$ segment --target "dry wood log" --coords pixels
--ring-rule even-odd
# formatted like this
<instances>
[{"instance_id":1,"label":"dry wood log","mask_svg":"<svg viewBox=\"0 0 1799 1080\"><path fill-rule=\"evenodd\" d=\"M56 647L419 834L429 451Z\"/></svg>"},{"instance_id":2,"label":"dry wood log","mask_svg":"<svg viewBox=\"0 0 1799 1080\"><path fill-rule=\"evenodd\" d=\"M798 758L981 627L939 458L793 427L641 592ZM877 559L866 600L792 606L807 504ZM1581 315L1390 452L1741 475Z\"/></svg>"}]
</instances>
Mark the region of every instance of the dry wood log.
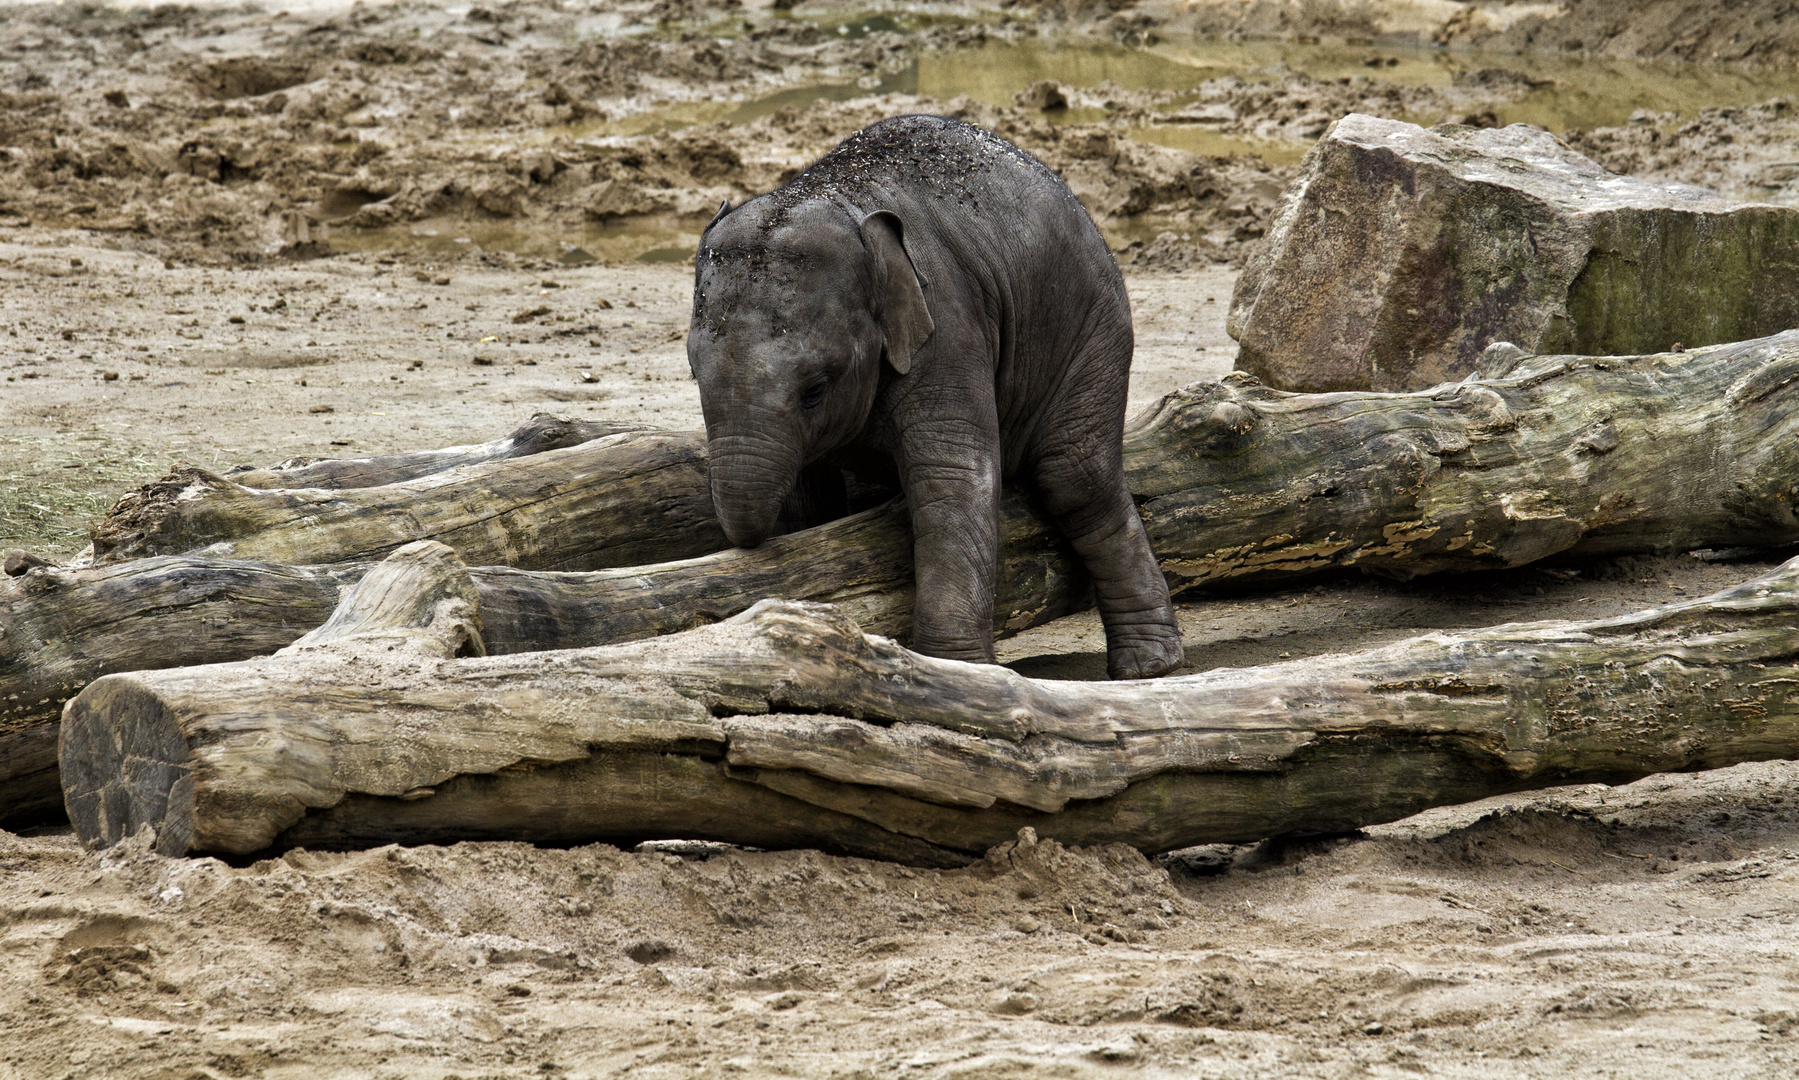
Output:
<instances>
[{"instance_id":1,"label":"dry wood log","mask_svg":"<svg viewBox=\"0 0 1799 1080\"><path fill-rule=\"evenodd\" d=\"M1410 394L1287 395L1238 379L1179 390L1131 425L1126 464L1155 548L1177 590L1236 581L1274 581L1354 565L1389 574L1515 566L1562 551L1591 554L1788 543L1799 539L1799 333L1739 345L1634 358L1534 358L1508 379ZM295 640L334 600L332 589L364 568L280 568L198 559L157 559L82 570L37 569L0 585L0 823L21 820L13 806L55 806L54 769L40 726L54 723L69 696L102 673L262 656ZM668 632L730 616L765 596L837 603L871 631L903 637L909 632L911 553L904 512L892 505L774 541L760 549L588 574L538 574L487 567L475 571L494 653L593 645ZM1086 584L1065 548L1020 494L1004 501L1004 561L995 614L996 634L1009 634L1085 605ZM649 544L660 519L652 506L612 517L638 543ZM155 657L136 645L140 639L159 643Z\"/></svg>"},{"instance_id":2,"label":"dry wood log","mask_svg":"<svg viewBox=\"0 0 1799 1080\"><path fill-rule=\"evenodd\" d=\"M257 489L188 465L120 500L90 532L93 564L104 564L162 554L186 553L285 564L318 564L375 559L417 539L436 539L459 548L471 561L546 570L586 570L703 554L727 546L714 517L706 482L704 448L697 436L655 431L627 431L561 448L461 465L374 487ZM655 528L643 527L644 516L655 518Z\"/></svg>"},{"instance_id":3,"label":"dry wood log","mask_svg":"<svg viewBox=\"0 0 1799 1080\"><path fill-rule=\"evenodd\" d=\"M1413 394L1285 394L1240 375L1172 393L1131 424L1126 436L1127 478L1176 588L1226 578L1352 565L1408 576L1438 570L1515 566L1557 551L1673 550L1715 543L1783 543L1799 537L1793 510L1799 472L1792 437L1799 418L1799 332L1689 352L1626 357L1526 357L1506 379L1449 385ZM195 551L298 565L377 557L410 540L434 538L455 546L470 562L559 569L616 566L620 548L671 558L726 546L721 532L694 529L687 500L707 504L699 435L643 432L544 456L495 462L459 481L413 482L332 497L289 491L256 492L195 472L148 486L97 525L96 561ZM559 472L592 469L625 490L595 518L546 517L508 502L536 498ZM465 520L517 510L503 530L474 528ZM538 529L576 535L556 542L534 536ZM418 503L426 490L438 506L427 514ZM669 516L672 499L686 512Z\"/></svg>"},{"instance_id":4,"label":"dry wood log","mask_svg":"<svg viewBox=\"0 0 1799 1080\"><path fill-rule=\"evenodd\" d=\"M509 435L487 443L359 458L319 459L295 458L266 469L236 469L225 474L225 479L242 486L257 489L336 489L374 487L410 480L452 468L526 456L575 445L632 430L641 430L642 425L602 420L581 420L540 412Z\"/></svg>"},{"instance_id":5,"label":"dry wood log","mask_svg":"<svg viewBox=\"0 0 1799 1080\"><path fill-rule=\"evenodd\" d=\"M1620 782L1657 772L1799 756L1799 561L1716 595L1606 620L1517 624L1464 634L1432 634L1366 652L1154 681L1105 684L1034 681L998 667L919 657L823 605L768 600L730 621L655 642L482 658L478 590L450 551L428 542L403 549L351 591L328 624L271 659L103 677L69 703L62 734L63 782L71 819L84 841L107 846L150 826L165 854L503 838L559 843L689 837L771 846L804 846L933 864L961 862L1029 827L1067 843L1123 842L1150 853L1203 842L1240 842L1296 829L1339 831L1494 794L1573 782Z\"/></svg>"}]
</instances>

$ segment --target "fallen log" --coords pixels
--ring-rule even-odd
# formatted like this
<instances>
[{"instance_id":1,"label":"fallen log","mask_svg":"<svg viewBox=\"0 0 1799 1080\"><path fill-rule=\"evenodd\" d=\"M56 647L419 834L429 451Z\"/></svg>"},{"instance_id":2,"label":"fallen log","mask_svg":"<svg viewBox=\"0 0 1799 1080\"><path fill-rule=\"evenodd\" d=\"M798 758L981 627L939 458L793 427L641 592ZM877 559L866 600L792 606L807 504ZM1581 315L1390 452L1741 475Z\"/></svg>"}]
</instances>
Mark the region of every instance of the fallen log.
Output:
<instances>
[{"instance_id":1,"label":"fallen log","mask_svg":"<svg viewBox=\"0 0 1799 1080\"><path fill-rule=\"evenodd\" d=\"M1783 542L1794 538L1791 433L1799 420L1799 331L1771 337L1701 350L1627 357L1542 356L1509 359L1509 377L1404 394L1286 394L1240 375L1175 391L1134 421L1126 432L1126 474L1160 554L1172 542L1191 554L1164 560L1178 587L1261 571L1279 575L1332 562L1400 573L1517 565L1578 544L1587 550L1674 549L1711 543ZM96 527L95 562L189 552L299 565L379 557L410 541L437 538L471 561L535 569L586 569L719 551L727 542L711 521L699 434L642 431L355 492L258 491L193 469L129 495Z\"/></svg>"},{"instance_id":2,"label":"fallen log","mask_svg":"<svg viewBox=\"0 0 1799 1080\"><path fill-rule=\"evenodd\" d=\"M404 548L353 588L327 624L271 659L103 677L69 703L62 732L62 776L70 818L84 842L108 846L149 826L164 854L499 839L568 843L686 837L770 846L802 846L931 864L960 863L1028 828L1070 844L1126 843L1150 853L1206 842L1241 842L1297 829L1340 831L1499 793L1577 782L1624 782L1650 773L1799 756L1799 558L1758 579L1710 596L1607 620L1516 624L1468 633L1428 635L1366 652L1153 681L1105 684L1032 681L1003 668L928 658L868 634L831 607L770 600L729 621L656 642L484 658L478 590L451 551L429 542Z\"/></svg>"},{"instance_id":3,"label":"fallen log","mask_svg":"<svg viewBox=\"0 0 1799 1080\"><path fill-rule=\"evenodd\" d=\"M265 469L245 468L227 472L224 479L252 489L338 489L373 487L401 482L458 467L511 459L568 447L633 430L641 430L642 425L600 420L580 420L540 412L509 435L487 443L359 458L321 459L296 458Z\"/></svg>"},{"instance_id":4,"label":"fallen log","mask_svg":"<svg viewBox=\"0 0 1799 1080\"><path fill-rule=\"evenodd\" d=\"M573 445L439 469L380 486L260 489L187 465L121 499L91 531L91 563L100 565L156 555L185 553L272 563L307 564L376 559L418 538L452 543L473 561L547 570L586 570L703 554L728 544L711 511L703 443L694 435L654 431L626 431ZM341 481L352 473L342 462L331 465ZM405 465L387 462L385 472L405 472ZM644 516L655 517L655 528L642 526ZM431 461L413 461L411 467L423 470ZM448 457L470 457L452 447Z\"/></svg>"},{"instance_id":5,"label":"fallen log","mask_svg":"<svg viewBox=\"0 0 1799 1080\"><path fill-rule=\"evenodd\" d=\"M339 600L340 587L358 579L368 567L290 567L200 558L160 558L82 570L41 567L0 584L0 754L0 827L11 828L61 818L63 809L56 757L57 721L64 703L101 672L168 667L173 656L178 664L217 663L270 653L326 620Z\"/></svg>"},{"instance_id":6,"label":"fallen log","mask_svg":"<svg viewBox=\"0 0 1799 1080\"><path fill-rule=\"evenodd\" d=\"M1391 575L1514 567L1546 556L1788 544L1799 540L1799 332L1739 345L1630 358L1530 357L1507 379L1410 394L1291 395L1239 378L1178 390L1132 424L1126 439L1128 475L1159 558L1177 592L1232 582L1275 582L1351 566ZM295 640L363 567L245 569L226 560L151 560L80 570L37 569L0 584L0 823L20 820L12 805L54 805L53 766L37 727L54 723L69 695L104 673L263 656ZM911 552L904 510L890 505L744 551L587 574L536 574L490 567L475 570L493 653L579 647L666 633L731 616L769 595L836 603L873 632L903 637L909 632ZM1004 500L1002 573L994 614L1002 637L1084 606L1087 584L1057 536L1016 492ZM630 531L619 543L652 544L660 519L652 506L609 518ZM121 655L115 642L157 641L160 663L140 649Z\"/></svg>"}]
</instances>

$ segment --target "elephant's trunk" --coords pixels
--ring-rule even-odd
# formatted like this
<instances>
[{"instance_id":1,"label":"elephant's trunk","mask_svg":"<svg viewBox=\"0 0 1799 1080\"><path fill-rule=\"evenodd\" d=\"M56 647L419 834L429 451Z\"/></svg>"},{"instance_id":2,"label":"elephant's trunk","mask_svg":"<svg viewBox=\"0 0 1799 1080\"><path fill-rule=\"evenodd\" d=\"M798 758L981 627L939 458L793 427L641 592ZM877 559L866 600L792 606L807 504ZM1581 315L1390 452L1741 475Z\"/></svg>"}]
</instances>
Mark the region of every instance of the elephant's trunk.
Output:
<instances>
[{"instance_id":1,"label":"elephant's trunk","mask_svg":"<svg viewBox=\"0 0 1799 1080\"><path fill-rule=\"evenodd\" d=\"M796 484L803 463L798 448L761 433L733 432L710 437L708 475L713 504L727 538L739 547L756 547L772 534L784 503Z\"/></svg>"}]
</instances>

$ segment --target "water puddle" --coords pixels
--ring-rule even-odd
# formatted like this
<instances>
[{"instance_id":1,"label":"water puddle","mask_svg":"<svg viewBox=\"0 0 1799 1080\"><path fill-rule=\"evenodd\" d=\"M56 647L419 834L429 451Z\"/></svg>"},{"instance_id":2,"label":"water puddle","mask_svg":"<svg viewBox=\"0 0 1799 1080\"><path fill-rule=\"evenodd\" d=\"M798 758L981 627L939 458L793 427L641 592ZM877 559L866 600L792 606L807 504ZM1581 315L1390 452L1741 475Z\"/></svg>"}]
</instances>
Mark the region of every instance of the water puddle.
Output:
<instances>
[{"instance_id":1,"label":"water puddle","mask_svg":"<svg viewBox=\"0 0 1799 1080\"><path fill-rule=\"evenodd\" d=\"M635 135L717 121L745 124L787 107L891 93L918 94L947 100L963 94L994 105L1012 105L1018 92L1045 78L1088 91L1111 84L1126 91L1196 92L1208 80L1224 76L1271 82L1291 72L1322 80L1368 77L1409 85L1442 87L1492 68L1517 74L1533 84L1520 101L1495 108L1501 123L1527 122L1555 131L1622 124L1639 108L1692 118L1701 108L1748 105L1781 95L1799 95L1799 72L1759 71L1674 63L1287 42L1219 42L1188 39L1135 48L1103 43L1037 41L991 42L969 49L924 54L903 70L850 82L819 82L752 99L684 104L618 119L571 126L561 132L576 138ZM1077 108L1046 113L1053 122L1091 122L1105 118L1103 110ZM1218 145L1254 152L1268 140L1239 139Z\"/></svg>"},{"instance_id":2,"label":"water puddle","mask_svg":"<svg viewBox=\"0 0 1799 1080\"><path fill-rule=\"evenodd\" d=\"M1501 124L1530 123L1554 131L1624 124L1637 109L1674 113L1689 120L1703 108L1750 105L1783 95L1799 95L1799 72L1744 69L1691 64L1548 55L1274 42L1221 43L1188 40L1162 43L1149 50L1165 60L1209 71L1208 77L1229 73L1253 80L1274 78L1284 67L1322 81L1366 76L1406 85L1443 87L1491 68L1516 73L1534 84L1521 101L1495 108Z\"/></svg>"},{"instance_id":3,"label":"water puddle","mask_svg":"<svg viewBox=\"0 0 1799 1080\"><path fill-rule=\"evenodd\" d=\"M903 69L848 82L818 82L754 98L684 103L625 117L568 126L552 134L581 139L628 137L713 122L748 123L786 108L893 93L949 99L964 95L1002 107L1038 80L1052 79L1102 101L1108 88L1171 94L1161 123L1154 112L1130 133L1142 141L1213 156L1253 153L1276 165L1300 160L1310 143L1227 134L1205 123L1175 122L1172 115L1189 109L1206 81L1228 75L1268 83L1298 72L1323 81L1368 77L1417 86L1448 86L1492 68L1511 73L1530 83L1520 100L1493 107L1500 124L1531 123L1553 131L1622 124L1638 109L1692 118L1701 108L1752 104L1780 95L1799 96L1799 72L1757 71L1669 63L1292 42L1172 40L1145 47L1032 39L924 54ZM352 250L413 250L453 255L473 245L571 262L606 261L682 262L692 255L705 219L668 215L547 232L502 224L435 221L394 228L332 234L332 246ZM925 16L884 14L821 22L821 28L852 38L885 29L918 29ZM1077 123L1104 120L1104 108L1078 107L1044 113L1052 123ZM1403 117L1428 125L1439 117Z\"/></svg>"}]
</instances>

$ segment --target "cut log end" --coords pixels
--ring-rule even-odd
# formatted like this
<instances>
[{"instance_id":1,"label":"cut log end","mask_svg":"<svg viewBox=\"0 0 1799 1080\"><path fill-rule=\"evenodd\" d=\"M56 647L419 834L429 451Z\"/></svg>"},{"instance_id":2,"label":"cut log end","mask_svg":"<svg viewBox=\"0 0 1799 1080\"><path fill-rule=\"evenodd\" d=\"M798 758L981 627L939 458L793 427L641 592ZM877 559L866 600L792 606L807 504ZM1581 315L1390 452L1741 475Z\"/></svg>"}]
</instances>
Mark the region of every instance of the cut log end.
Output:
<instances>
[{"instance_id":1,"label":"cut log end","mask_svg":"<svg viewBox=\"0 0 1799 1080\"><path fill-rule=\"evenodd\" d=\"M92 847L110 847L148 827L156 831L156 851L177 855L194 849L194 763L178 721L159 696L127 675L112 675L96 681L67 706L59 750L65 806L79 836Z\"/></svg>"}]
</instances>

